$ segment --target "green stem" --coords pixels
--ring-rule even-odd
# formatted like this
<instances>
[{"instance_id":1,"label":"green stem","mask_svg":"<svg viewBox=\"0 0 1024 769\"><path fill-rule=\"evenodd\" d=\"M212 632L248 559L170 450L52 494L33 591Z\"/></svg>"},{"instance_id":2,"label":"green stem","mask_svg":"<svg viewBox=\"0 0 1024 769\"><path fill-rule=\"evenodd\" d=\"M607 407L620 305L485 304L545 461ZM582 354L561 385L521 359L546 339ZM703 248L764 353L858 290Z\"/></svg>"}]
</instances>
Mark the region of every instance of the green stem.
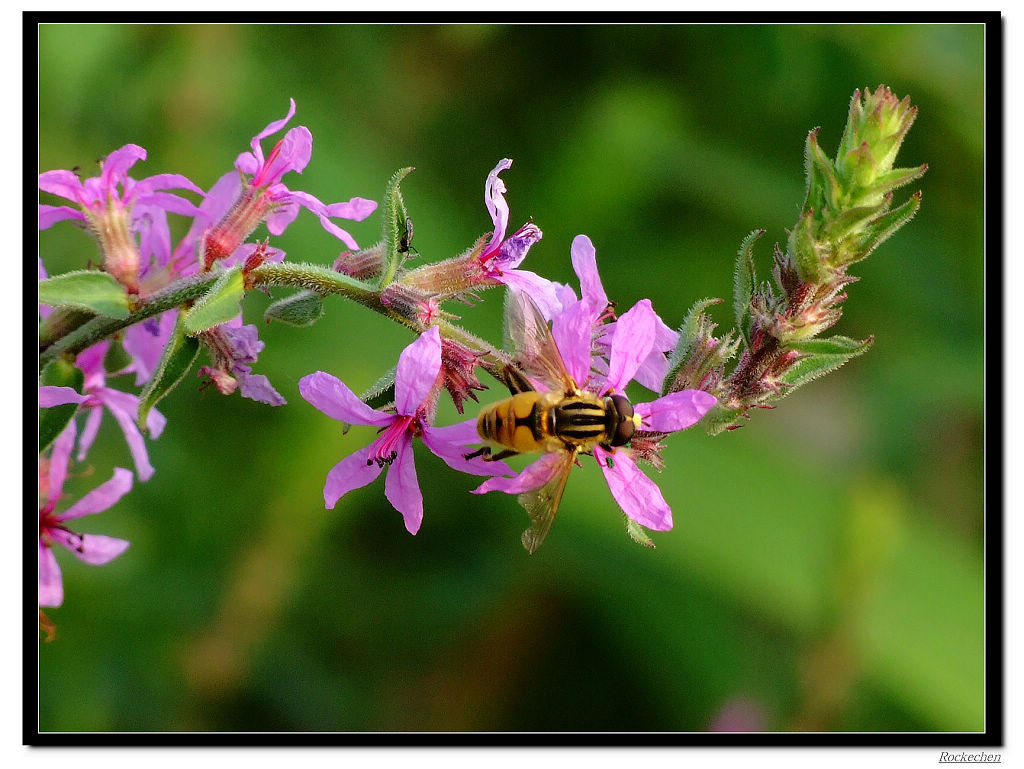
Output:
<instances>
[{"instance_id":1,"label":"green stem","mask_svg":"<svg viewBox=\"0 0 1024 769\"><path fill-rule=\"evenodd\" d=\"M117 319L96 315L58 338L54 324L44 324L40 331L40 371L61 355L74 355L123 329L166 311L195 301L206 293L219 276L210 272L183 278L152 295L141 300L126 319ZM263 264L246 275L248 285L274 285L298 287L314 291L324 296L335 294L344 296L418 332L423 331L415 323L381 302L381 293L367 283L319 265L290 263Z\"/></svg>"},{"instance_id":2,"label":"green stem","mask_svg":"<svg viewBox=\"0 0 1024 769\"><path fill-rule=\"evenodd\" d=\"M219 276L207 273L187 277L140 301L138 306L127 318L117 319L101 316L96 316L41 350L39 361L40 371L60 356L66 354L73 355L125 328L200 297Z\"/></svg>"}]
</instances>

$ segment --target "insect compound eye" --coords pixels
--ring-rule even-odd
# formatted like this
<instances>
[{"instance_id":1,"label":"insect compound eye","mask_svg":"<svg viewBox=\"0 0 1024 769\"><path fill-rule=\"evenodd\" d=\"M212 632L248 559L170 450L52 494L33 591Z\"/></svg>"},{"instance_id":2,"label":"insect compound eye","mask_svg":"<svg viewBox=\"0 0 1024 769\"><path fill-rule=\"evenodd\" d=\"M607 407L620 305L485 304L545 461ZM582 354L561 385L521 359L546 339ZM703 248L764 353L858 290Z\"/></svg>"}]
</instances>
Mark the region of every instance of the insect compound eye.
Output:
<instances>
[{"instance_id":1,"label":"insect compound eye","mask_svg":"<svg viewBox=\"0 0 1024 769\"><path fill-rule=\"evenodd\" d=\"M635 432L635 424L633 420L634 411L631 402L623 395L613 395L608 398L611 402L611 411L615 416L615 425L614 430L609 430L612 436L610 443L613 447L623 445L629 442Z\"/></svg>"}]
</instances>

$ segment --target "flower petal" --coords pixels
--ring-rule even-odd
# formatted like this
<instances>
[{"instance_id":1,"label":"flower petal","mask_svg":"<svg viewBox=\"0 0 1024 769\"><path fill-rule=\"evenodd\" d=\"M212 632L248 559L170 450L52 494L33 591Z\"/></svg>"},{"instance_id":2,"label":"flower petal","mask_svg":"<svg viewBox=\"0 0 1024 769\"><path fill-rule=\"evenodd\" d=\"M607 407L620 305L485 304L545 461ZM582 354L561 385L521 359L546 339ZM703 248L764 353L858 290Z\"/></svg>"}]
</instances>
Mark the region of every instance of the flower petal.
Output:
<instances>
[{"instance_id":1,"label":"flower petal","mask_svg":"<svg viewBox=\"0 0 1024 769\"><path fill-rule=\"evenodd\" d=\"M593 316L585 300L579 300L554 317L552 324L552 335L565 365L566 369L580 387L584 386L589 378L591 365Z\"/></svg>"},{"instance_id":2,"label":"flower petal","mask_svg":"<svg viewBox=\"0 0 1024 769\"><path fill-rule=\"evenodd\" d=\"M348 456L332 468L328 473L323 491L326 509L333 509L339 499L351 490L365 486L377 478L383 467L370 459L370 447L367 446Z\"/></svg>"},{"instance_id":3,"label":"flower petal","mask_svg":"<svg viewBox=\"0 0 1024 769\"><path fill-rule=\"evenodd\" d=\"M537 306L546 320L552 320L561 310L562 304L558 297L558 284L548 280L529 271L515 269L511 270L504 270L497 279L506 286L527 293Z\"/></svg>"},{"instance_id":4,"label":"flower petal","mask_svg":"<svg viewBox=\"0 0 1024 769\"><path fill-rule=\"evenodd\" d=\"M253 183L257 188L278 183L285 174L292 171L301 173L308 164L311 157L313 136L306 126L298 126L289 130L276 146L263 165Z\"/></svg>"},{"instance_id":5,"label":"flower petal","mask_svg":"<svg viewBox=\"0 0 1024 769\"><path fill-rule=\"evenodd\" d=\"M95 439L102 420L103 412L103 408L98 405L93 405L87 406L88 415L78 443L78 451L76 458L79 462L84 461L88 451Z\"/></svg>"},{"instance_id":6,"label":"flower petal","mask_svg":"<svg viewBox=\"0 0 1024 769\"><path fill-rule=\"evenodd\" d=\"M539 488L554 478L562 464L563 456L558 453L546 453L541 458L524 468L518 475L511 478L496 476L489 479L471 492L477 494L486 493L490 491L501 491L511 494L517 494Z\"/></svg>"},{"instance_id":7,"label":"flower petal","mask_svg":"<svg viewBox=\"0 0 1024 769\"><path fill-rule=\"evenodd\" d=\"M290 98L290 104L288 112L284 118L274 121L269 124L258 134L252 140L251 145L254 152L258 150L260 140L276 133L284 127L295 114L296 108L294 99Z\"/></svg>"},{"instance_id":8,"label":"flower petal","mask_svg":"<svg viewBox=\"0 0 1024 769\"><path fill-rule=\"evenodd\" d=\"M422 426L422 440L430 451L455 470L481 476L490 476L502 474L512 474L513 472L505 463L498 461L486 461L480 456L468 460L465 457L465 444L461 442L465 438L458 433L466 431L461 425L471 425L474 434L470 442L480 442L480 437L476 434L475 419L446 428L434 428L426 425ZM460 429L452 431L452 427Z\"/></svg>"},{"instance_id":9,"label":"flower petal","mask_svg":"<svg viewBox=\"0 0 1024 769\"><path fill-rule=\"evenodd\" d=\"M419 487L415 469L411 435L406 431L397 447L397 455L389 467L385 480L385 495L391 503L403 516L406 528L414 536L418 531L423 519L423 498Z\"/></svg>"},{"instance_id":10,"label":"flower petal","mask_svg":"<svg viewBox=\"0 0 1024 769\"><path fill-rule=\"evenodd\" d=\"M489 174L485 184L485 203L494 224L494 232L485 252L496 251L504 238L509 218L509 207L504 198L506 188L503 182L499 177L500 172L511 167L513 160L506 158L501 160Z\"/></svg>"},{"instance_id":11,"label":"flower petal","mask_svg":"<svg viewBox=\"0 0 1024 769\"><path fill-rule=\"evenodd\" d=\"M112 478L89 492L63 513L57 516L57 521L65 521L100 512L110 508L115 504L133 487L133 477L131 472L123 468L115 468Z\"/></svg>"},{"instance_id":12,"label":"flower petal","mask_svg":"<svg viewBox=\"0 0 1024 769\"><path fill-rule=\"evenodd\" d=\"M53 170L39 174L38 185L40 190L66 199L78 204L82 204L85 192L82 182L76 174L68 170Z\"/></svg>"},{"instance_id":13,"label":"flower petal","mask_svg":"<svg viewBox=\"0 0 1024 769\"><path fill-rule=\"evenodd\" d=\"M83 395L77 392L74 388L66 386L40 386L38 389L38 408L45 408L74 403L82 403L88 399L88 395Z\"/></svg>"},{"instance_id":14,"label":"flower petal","mask_svg":"<svg viewBox=\"0 0 1024 769\"><path fill-rule=\"evenodd\" d=\"M38 602L41 607L60 607L63 602L63 590L61 573L56 559L50 547L40 541L38 556Z\"/></svg>"},{"instance_id":15,"label":"flower petal","mask_svg":"<svg viewBox=\"0 0 1024 769\"><path fill-rule=\"evenodd\" d=\"M319 371L303 377L299 382L299 390L303 398L316 408L328 416L348 424L383 426L390 424L395 417L371 408L364 403L342 382L332 375Z\"/></svg>"},{"instance_id":16,"label":"flower petal","mask_svg":"<svg viewBox=\"0 0 1024 769\"><path fill-rule=\"evenodd\" d=\"M628 517L645 527L657 531L666 531L671 529L673 525L670 508L664 499L658 486L639 469L626 450L620 448L610 453L598 446L594 450L594 454L616 501Z\"/></svg>"},{"instance_id":17,"label":"flower petal","mask_svg":"<svg viewBox=\"0 0 1024 769\"><path fill-rule=\"evenodd\" d=\"M368 217L376 210L378 205L375 201L359 197L353 197L349 201L345 201L331 204L327 206L327 215L336 218L342 218L354 221L361 221Z\"/></svg>"},{"instance_id":18,"label":"flower petal","mask_svg":"<svg viewBox=\"0 0 1024 769\"><path fill-rule=\"evenodd\" d=\"M285 405L286 401L271 384L265 375L249 373L249 367L237 363L233 370L239 381L241 395L246 398L273 406Z\"/></svg>"},{"instance_id":19,"label":"flower petal","mask_svg":"<svg viewBox=\"0 0 1024 769\"><path fill-rule=\"evenodd\" d=\"M643 299L638 302L628 311L618 318L609 358L609 367L606 388L622 392L635 374L641 362L650 354L656 335L656 317L649 299Z\"/></svg>"},{"instance_id":20,"label":"flower petal","mask_svg":"<svg viewBox=\"0 0 1024 769\"><path fill-rule=\"evenodd\" d=\"M139 397L105 387L97 389L96 394L118 422L124 435L135 464L140 481L147 481L155 471L149 460L144 438L136 425L135 418L138 413L139 403Z\"/></svg>"},{"instance_id":21,"label":"flower petal","mask_svg":"<svg viewBox=\"0 0 1024 769\"><path fill-rule=\"evenodd\" d=\"M688 389L671 393L648 403L635 404L634 412L642 417L643 429L658 432L673 432L687 428L697 423L718 402L715 397L701 390Z\"/></svg>"},{"instance_id":22,"label":"flower petal","mask_svg":"<svg viewBox=\"0 0 1024 769\"><path fill-rule=\"evenodd\" d=\"M43 231L47 229L57 222L72 219L81 221L85 221L85 215L80 211L67 206L52 206L44 204L38 204L38 229Z\"/></svg>"},{"instance_id":23,"label":"flower petal","mask_svg":"<svg viewBox=\"0 0 1024 769\"><path fill-rule=\"evenodd\" d=\"M110 153L102 162L101 178L108 191L112 187L124 180L128 172L138 161L146 159L147 153L145 149L135 144L127 144L122 147Z\"/></svg>"},{"instance_id":24,"label":"flower petal","mask_svg":"<svg viewBox=\"0 0 1024 769\"><path fill-rule=\"evenodd\" d=\"M441 367L441 345L439 329L435 326L422 334L401 353L397 366L395 381L395 405L398 415L413 416L417 408L425 401L436 381Z\"/></svg>"},{"instance_id":25,"label":"flower petal","mask_svg":"<svg viewBox=\"0 0 1024 769\"><path fill-rule=\"evenodd\" d=\"M56 502L61 495L64 483L67 476L67 471L76 436L76 427L73 419L54 441L52 448L47 471L47 486L45 490L40 487L40 495L45 497L49 502Z\"/></svg>"},{"instance_id":26,"label":"flower petal","mask_svg":"<svg viewBox=\"0 0 1024 769\"><path fill-rule=\"evenodd\" d=\"M452 425L444 426L433 426L429 427L433 440L442 441L448 444L460 446L466 446L483 442L476 428L477 419L475 417Z\"/></svg>"},{"instance_id":27,"label":"flower petal","mask_svg":"<svg viewBox=\"0 0 1024 769\"><path fill-rule=\"evenodd\" d=\"M604 310L608 303L608 298L601 282L596 263L596 251L589 237L581 234L575 237L571 246L571 258L574 270L579 278L582 297L590 305L592 312L599 312Z\"/></svg>"},{"instance_id":28,"label":"flower petal","mask_svg":"<svg viewBox=\"0 0 1024 769\"><path fill-rule=\"evenodd\" d=\"M112 560L124 552L128 547L130 543L125 540L102 535L84 534L81 538L80 548L72 550L73 554L83 562L93 565L102 565Z\"/></svg>"}]
</instances>

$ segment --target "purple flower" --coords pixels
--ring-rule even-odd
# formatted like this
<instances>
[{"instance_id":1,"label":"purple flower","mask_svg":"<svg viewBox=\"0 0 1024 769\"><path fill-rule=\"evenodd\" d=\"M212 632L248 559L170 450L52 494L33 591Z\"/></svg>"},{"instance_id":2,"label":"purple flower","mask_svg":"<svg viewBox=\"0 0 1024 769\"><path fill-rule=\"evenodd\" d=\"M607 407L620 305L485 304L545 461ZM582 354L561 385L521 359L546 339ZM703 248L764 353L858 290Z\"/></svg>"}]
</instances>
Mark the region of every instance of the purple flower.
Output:
<instances>
[{"instance_id":1,"label":"purple flower","mask_svg":"<svg viewBox=\"0 0 1024 769\"><path fill-rule=\"evenodd\" d=\"M295 102L291 98L289 111L284 118L272 122L253 138L250 144L251 152L242 152L235 161L236 171L229 172L216 183L210 193L211 201L203 215L218 223L206 233L203 239L203 267L208 270L214 262L229 257L249 236L260 222L265 220L271 235L280 235L296 217L300 207L306 208L318 216L324 228L355 251L359 246L349 233L330 221L330 217L361 221L376 210L377 203L357 196L346 202L325 204L311 194L289 189L281 180L286 173L293 171L301 173L311 158L312 136L307 127L301 126L290 129L265 157L260 140L279 132L295 114ZM244 183L238 172L252 177Z\"/></svg>"},{"instance_id":2,"label":"purple flower","mask_svg":"<svg viewBox=\"0 0 1024 769\"><path fill-rule=\"evenodd\" d=\"M56 513L56 506L61 497L69 460L75 438L75 425L72 421L56 440L49 458L41 457L39 473L38 598L40 607L59 607L63 602L63 587L60 569L52 549L55 544L63 546L84 562L95 565L104 564L121 554L130 545L127 541L106 536L75 533L66 526L68 521L111 508L132 486L132 475L130 471L115 467L113 477L93 490L61 513Z\"/></svg>"},{"instance_id":3,"label":"purple flower","mask_svg":"<svg viewBox=\"0 0 1024 769\"><path fill-rule=\"evenodd\" d=\"M481 272L480 279L490 279L529 293L548 319L556 312L559 306L555 293L556 284L528 271L516 269L525 258L531 246L542 238L542 231L530 221L506 239L505 235L510 217L510 209L504 197L506 188L498 174L511 167L513 160L506 158L500 161L487 177L485 188L485 203L494 224L494 230L489 241L477 258Z\"/></svg>"},{"instance_id":4,"label":"purple flower","mask_svg":"<svg viewBox=\"0 0 1024 769\"><path fill-rule=\"evenodd\" d=\"M567 370L579 387L600 397L616 393L623 394L626 386L653 348L657 335L657 317L647 299L642 300L618 319L605 370L595 376L593 372L593 305L585 298L571 305L554 318L552 334ZM657 486L638 468L628 447L624 446L608 450L597 445L592 451L615 499L627 516L642 526L663 532L672 528L671 511ZM634 407L638 431L666 433L684 429L697 423L716 402L714 396L698 390L683 390ZM560 466L560 457L556 454L546 454L513 478L488 478L474 493L483 493L495 490L518 494L538 488L554 478Z\"/></svg>"},{"instance_id":5,"label":"purple flower","mask_svg":"<svg viewBox=\"0 0 1024 769\"><path fill-rule=\"evenodd\" d=\"M252 374L250 364L254 363L266 344L257 338L258 331L255 325L243 325L240 317L203 332L202 339L209 349L213 366L202 366L197 374L209 376L221 394L228 395L238 389L243 397L274 406L284 405L286 401L275 389L264 375Z\"/></svg>"},{"instance_id":6,"label":"purple flower","mask_svg":"<svg viewBox=\"0 0 1024 769\"><path fill-rule=\"evenodd\" d=\"M104 359L110 344L109 339L92 346L78 354L75 364L84 373L83 394L88 397L81 406L88 414L79 442L77 461L83 461L98 432L104 410L108 410L121 427L135 464L139 479L146 482L153 474L154 469L149 462L144 440L136 424L139 406L139 397L107 387ZM147 416L146 428L151 438L155 439L159 437L166 423L166 418L153 408Z\"/></svg>"},{"instance_id":7,"label":"purple flower","mask_svg":"<svg viewBox=\"0 0 1024 769\"><path fill-rule=\"evenodd\" d=\"M345 493L374 481L386 466L385 494L390 503L402 514L407 530L414 535L419 530L423 515L423 502L416 475L412 447L413 437L420 437L429 450L455 469L472 474L483 475L510 471L503 463L464 459L463 443L458 440L470 429L475 434L475 420L446 428L435 428L429 422L440 385L438 378L441 367L441 339L437 327L432 327L401 352L395 376L395 413L388 413L369 408L338 378L319 371L302 378L299 383L300 394L312 405L329 416L345 423L378 427L379 435L372 443L342 460L329 471L324 488L325 505L330 510Z\"/></svg>"},{"instance_id":8,"label":"purple flower","mask_svg":"<svg viewBox=\"0 0 1024 769\"><path fill-rule=\"evenodd\" d=\"M187 189L202 195L202 190L184 176L177 174L158 174L139 181L133 179L127 174L135 163L146 158L146 151L137 145L129 144L109 154L101 164L101 175L81 181L73 171L62 170L49 171L39 175L39 189L74 202L76 207L39 204L38 213L39 229L45 230L57 222L70 219L85 223L98 240L104 257L104 268L133 293L138 293L141 259L133 231L137 217L152 209L192 216L196 215L199 209L186 199L165 191L169 189Z\"/></svg>"},{"instance_id":9,"label":"purple flower","mask_svg":"<svg viewBox=\"0 0 1024 769\"><path fill-rule=\"evenodd\" d=\"M602 284L596 265L596 251L590 239L585 235L579 235L574 238L571 248L572 263L579 280L584 308L580 308L576 322L583 323L583 317L589 318L594 330L594 345L597 351L605 354L592 362L599 371L604 365L602 358L607 356L616 332L617 321L605 322L611 316L609 301ZM668 369L668 358L666 354L673 350L678 341L678 333L665 324L655 313L655 338L649 354L640 362L633 379L654 392L659 392ZM569 308L577 301L575 293L570 285L556 285L556 291L563 309Z\"/></svg>"}]
</instances>

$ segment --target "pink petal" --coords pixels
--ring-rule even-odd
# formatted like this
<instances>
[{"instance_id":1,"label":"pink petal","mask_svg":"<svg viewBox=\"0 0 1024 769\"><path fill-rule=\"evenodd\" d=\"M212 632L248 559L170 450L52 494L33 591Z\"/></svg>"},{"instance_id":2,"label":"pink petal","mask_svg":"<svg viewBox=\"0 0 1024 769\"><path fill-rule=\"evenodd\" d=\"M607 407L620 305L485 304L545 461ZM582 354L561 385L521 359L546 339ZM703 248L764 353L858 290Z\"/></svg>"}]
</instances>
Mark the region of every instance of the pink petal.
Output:
<instances>
[{"instance_id":1,"label":"pink petal","mask_svg":"<svg viewBox=\"0 0 1024 769\"><path fill-rule=\"evenodd\" d=\"M110 345L110 341L102 341L87 348L76 355L75 365L82 371L86 378L85 387L87 391L96 386L102 386L105 372L104 365L104 360Z\"/></svg>"},{"instance_id":2,"label":"pink petal","mask_svg":"<svg viewBox=\"0 0 1024 769\"><path fill-rule=\"evenodd\" d=\"M102 420L103 409L100 405L88 406L88 415L78 443L78 452L75 458L79 461L84 461L89 448L95 439Z\"/></svg>"},{"instance_id":3,"label":"pink petal","mask_svg":"<svg viewBox=\"0 0 1024 769\"><path fill-rule=\"evenodd\" d=\"M648 299L642 299L618 319L614 338L611 347L606 388L622 392L637 370L641 362L650 354L656 335L656 316Z\"/></svg>"},{"instance_id":4,"label":"pink petal","mask_svg":"<svg viewBox=\"0 0 1024 769\"><path fill-rule=\"evenodd\" d=\"M593 312L601 311L608 305L608 298L601 282L596 263L596 251L590 239L582 234L575 237L571 246L571 258L574 269L579 279L582 297L590 306Z\"/></svg>"},{"instance_id":5,"label":"pink petal","mask_svg":"<svg viewBox=\"0 0 1024 769\"><path fill-rule=\"evenodd\" d=\"M419 338L403 350L398 361L395 380L395 406L398 414L412 417L427 398L437 379L441 366L441 345L439 329L435 326L419 336Z\"/></svg>"},{"instance_id":6,"label":"pink petal","mask_svg":"<svg viewBox=\"0 0 1024 769\"><path fill-rule=\"evenodd\" d=\"M38 404L39 408L46 408L73 403L82 403L88 399L88 396L79 393L71 387L61 386L40 386L38 390Z\"/></svg>"},{"instance_id":7,"label":"pink petal","mask_svg":"<svg viewBox=\"0 0 1024 769\"><path fill-rule=\"evenodd\" d=\"M457 446L466 446L483 442L476 428L477 417L447 426L430 426L429 430L434 440Z\"/></svg>"},{"instance_id":8,"label":"pink petal","mask_svg":"<svg viewBox=\"0 0 1024 769\"><path fill-rule=\"evenodd\" d=\"M65 521L100 512L110 508L120 500L132 488L133 478L131 471L121 468L115 468L112 478L94 489L57 517L58 521Z\"/></svg>"},{"instance_id":9,"label":"pink petal","mask_svg":"<svg viewBox=\"0 0 1024 769\"><path fill-rule=\"evenodd\" d=\"M76 435L76 428L74 420L71 420L66 427L54 441L50 457L47 474L48 480L45 492L40 488L40 494L53 503L61 496L63 485L66 479L68 466Z\"/></svg>"},{"instance_id":10,"label":"pink petal","mask_svg":"<svg viewBox=\"0 0 1024 769\"><path fill-rule=\"evenodd\" d=\"M85 191L82 183L78 176L69 170L54 170L39 174L38 185L40 190L80 204L85 195Z\"/></svg>"},{"instance_id":11,"label":"pink petal","mask_svg":"<svg viewBox=\"0 0 1024 769\"><path fill-rule=\"evenodd\" d=\"M516 476L509 478L496 476L489 479L471 492L480 494L492 491L501 491L511 494L517 494L539 488L554 478L562 463L563 457L557 453L548 453L528 466Z\"/></svg>"},{"instance_id":12,"label":"pink petal","mask_svg":"<svg viewBox=\"0 0 1024 769\"><path fill-rule=\"evenodd\" d=\"M124 180L128 172L138 161L146 159L147 154L145 149L137 145L127 144L109 154L102 162L101 180L109 188Z\"/></svg>"},{"instance_id":13,"label":"pink petal","mask_svg":"<svg viewBox=\"0 0 1024 769\"><path fill-rule=\"evenodd\" d=\"M133 190L135 195L144 195L158 190L175 189L186 189L204 196L203 190L183 175L171 173L153 175L138 182Z\"/></svg>"},{"instance_id":14,"label":"pink petal","mask_svg":"<svg viewBox=\"0 0 1024 769\"><path fill-rule=\"evenodd\" d=\"M375 462L369 459L371 447L367 446L347 457L332 468L328 473L323 491L326 509L333 509L339 499L351 490L365 486L377 478L381 472L383 468Z\"/></svg>"},{"instance_id":15,"label":"pink petal","mask_svg":"<svg viewBox=\"0 0 1024 769\"><path fill-rule=\"evenodd\" d=\"M364 403L342 382L332 375L318 371L303 377L299 382L300 394L313 406L328 416L348 424L383 426L390 424L395 417L371 408Z\"/></svg>"},{"instance_id":16,"label":"pink petal","mask_svg":"<svg viewBox=\"0 0 1024 769\"><path fill-rule=\"evenodd\" d=\"M290 193L288 202L275 206L269 214L264 218L269 232L273 235L277 236L282 234L286 229L297 217L299 210L299 205L300 201L296 199L299 195L296 193Z\"/></svg>"},{"instance_id":17,"label":"pink petal","mask_svg":"<svg viewBox=\"0 0 1024 769\"><path fill-rule=\"evenodd\" d=\"M276 147L277 151L271 154L254 183L258 186L262 186L279 182L286 173L293 171L301 173L308 164L311 157L313 137L308 128L304 126L298 126L289 130Z\"/></svg>"},{"instance_id":18,"label":"pink petal","mask_svg":"<svg viewBox=\"0 0 1024 769\"><path fill-rule=\"evenodd\" d=\"M319 217L323 228L343 242L349 249L358 250L359 246L350 233L331 222L327 217L323 215Z\"/></svg>"},{"instance_id":19,"label":"pink petal","mask_svg":"<svg viewBox=\"0 0 1024 769\"><path fill-rule=\"evenodd\" d=\"M124 331L122 346L134 360L126 370L136 373L135 385L139 386L149 381L162 356L163 349L170 337L176 322L177 310L168 310L161 315L158 322L158 332L154 334L142 323L135 324Z\"/></svg>"},{"instance_id":20,"label":"pink petal","mask_svg":"<svg viewBox=\"0 0 1024 769\"><path fill-rule=\"evenodd\" d=\"M583 387L589 378L591 365L593 316L586 302L582 299L556 315L552 323L552 335L567 370L579 386Z\"/></svg>"},{"instance_id":21,"label":"pink petal","mask_svg":"<svg viewBox=\"0 0 1024 769\"><path fill-rule=\"evenodd\" d=\"M44 204L39 204L38 209L38 229L43 231L47 229L57 222L70 219L85 221L85 216L81 211L67 206L52 206Z\"/></svg>"},{"instance_id":22,"label":"pink petal","mask_svg":"<svg viewBox=\"0 0 1024 769\"><path fill-rule=\"evenodd\" d=\"M501 160L489 174L485 184L485 203L495 227L492 237L488 245L488 250L497 249L504 237L509 218L509 207L503 196L506 191L505 185L499 177L500 172L511 167L513 160L506 158Z\"/></svg>"},{"instance_id":23,"label":"pink petal","mask_svg":"<svg viewBox=\"0 0 1024 769\"><path fill-rule=\"evenodd\" d=\"M476 432L475 419L446 428L434 428L426 425L422 426L422 440L430 451L455 470L475 475L488 476L503 474L512 474L513 472L505 463L498 461L484 461L480 456L469 460L465 459L466 450L464 441L465 436L458 434L465 431L464 424L471 427L473 435L468 442L472 443L482 441Z\"/></svg>"},{"instance_id":24,"label":"pink petal","mask_svg":"<svg viewBox=\"0 0 1024 769\"><path fill-rule=\"evenodd\" d=\"M562 305L558 297L558 284L541 277L530 271L514 269L516 270L504 270L498 280L505 285L530 295L546 320L551 320L561 311Z\"/></svg>"},{"instance_id":25,"label":"pink petal","mask_svg":"<svg viewBox=\"0 0 1024 769\"><path fill-rule=\"evenodd\" d=\"M98 396L119 424L124 435L135 464L140 481L146 481L150 479L155 471L149 460L144 438L139 430L135 420L138 413L139 403L139 397L108 388L102 388L96 392Z\"/></svg>"},{"instance_id":26,"label":"pink petal","mask_svg":"<svg viewBox=\"0 0 1024 769\"><path fill-rule=\"evenodd\" d=\"M394 507L402 514L407 530L414 535L419 531L423 515L423 503L422 494L419 488L415 469L411 435L407 431L397 447L397 455L389 467L385 480L385 495Z\"/></svg>"},{"instance_id":27,"label":"pink petal","mask_svg":"<svg viewBox=\"0 0 1024 769\"><path fill-rule=\"evenodd\" d=\"M63 602L63 591L61 573L56 559L51 549L40 540L38 559L38 602L40 607L60 607Z\"/></svg>"},{"instance_id":28,"label":"pink petal","mask_svg":"<svg viewBox=\"0 0 1024 769\"><path fill-rule=\"evenodd\" d=\"M259 145L259 140L278 132L288 123L295 113L296 107L294 99L290 97L290 106L288 112L284 118L274 121L269 124L258 134L253 139L251 143L254 152L258 151Z\"/></svg>"},{"instance_id":29,"label":"pink petal","mask_svg":"<svg viewBox=\"0 0 1024 769\"><path fill-rule=\"evenodd\" d=\"M694 389L689 389L671 393L648 403L635 404L634 412L642 417L643 429L658 432L672 432L685 429L697 423L718 402L715 397L705 392Z\"/></svg>"},{"instance_id":30,"label":"pink petal","mask_svg":"<svg viewBox=\"0 0 1024 769\"><path fill-rule=\"evenodd\" d=\"M199 207L190 201L173 193L163 192L154 192L141 196L138 200L139 204L157 207L163 210L185 216L191 217L199 214Z\"/></svg>"},{"instance_id":31,"label":"pink petal","mask_svg":"<svg viewBox=\"0 0 1024 769\"><path fill-rule=\"evenodd\" d=\"M125 540L101 535L85 534L81 536L81 548L72 550L73 554L83 562L93 565L102 565L112 560L124 552L128 547L130 543Z\"/></svg>"},{"instance_id":32,"label":"pink petal","mask_svg":"<svg viewBox=\"0 0 1024 769\"><path fill-rule=\"evenodd\" d=\"M370 215L376 210L378 205L375 201L359 197L354 197L346 202L340 202L328 205L327 210L328 216L335 218L342 218L354 221L362 221Z\"/></svg>"},{"instance_id":33,"label":"pink petal","mask_svg":"<svg viewBox=\"0 0 1024 769\"><path fill-rule=\"evenodd\" d=\"M594 448L594 454L609 486L611 493L626 515L644 527L657 531L666 531L671 529L673 525L670 508L665 501L658 486L639 469L626 450L618 449L610 454L599 446ZM612 467L607 466L611 458Z\"/></svg>"}]
</instances>

